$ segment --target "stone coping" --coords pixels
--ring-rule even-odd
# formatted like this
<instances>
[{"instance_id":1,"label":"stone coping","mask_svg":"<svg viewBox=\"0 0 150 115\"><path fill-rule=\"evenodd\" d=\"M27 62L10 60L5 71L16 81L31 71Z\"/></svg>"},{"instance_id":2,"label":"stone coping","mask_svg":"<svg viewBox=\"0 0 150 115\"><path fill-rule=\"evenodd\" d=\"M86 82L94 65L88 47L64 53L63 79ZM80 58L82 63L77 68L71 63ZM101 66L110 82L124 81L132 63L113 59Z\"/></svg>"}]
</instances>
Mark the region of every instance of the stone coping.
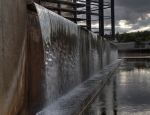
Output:
<instances>
[{"instance_id":1,"label":"stone coping","mask_svg":"<svg viewBox=\"0 0 150 115\"><path fill-rule=\"evenodd\" d=\"M94 99L94 98L101 88L106 82L108 79L114 72L120 63L122 61L119 59L107 66L103 69L85 81L81 84L65 95L63 96L55 102L49 106L45 108L41 111L36 114L37 115L75 115L82 114L85 109L91 100Z\"/></svg>"}]
</instances>

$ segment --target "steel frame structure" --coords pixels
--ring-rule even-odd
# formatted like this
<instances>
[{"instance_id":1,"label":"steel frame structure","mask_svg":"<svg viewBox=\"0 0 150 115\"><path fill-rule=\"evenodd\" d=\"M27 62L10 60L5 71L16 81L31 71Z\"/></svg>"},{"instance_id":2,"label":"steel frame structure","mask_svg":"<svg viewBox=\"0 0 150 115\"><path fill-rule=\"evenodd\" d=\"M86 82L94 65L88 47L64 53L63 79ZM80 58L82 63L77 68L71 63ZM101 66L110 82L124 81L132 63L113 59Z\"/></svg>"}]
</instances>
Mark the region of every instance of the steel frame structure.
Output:
<instances>
[{"instance_id":1,"label":"steel frame structure","mask_svg":"<svg viewBox=\"0 0 150 115\"><path fill-rule=\"evenodd\" d=\"M84 28L86 28L91 31L98 34L103 37L105 37L104 32L108 30L106 28L105 30L104 23L105 19L110 19L111 21L111 27L109 31L111 32L111 39L109 37L109 40L113 40L115 39L115 30L114 7L114 0L110 0L110 2L105 2L105 0L74 0L70 1L56 0L34 0L37 1L39 2L37 3L44 2L43 6L51 10L56 12L60 15L62 15L62 12L67 12L71 14L71 16L63 16L66 18L74 22L74 23L78 23L80 21L85 21L86 23L86 25L80 25ZM111 16L105 16L104 14L104 10L110 8L111 10ZM94 21L98 22L99 27L97 28L92 28L92 22L94 22ZM57 4L56 6L51 6L46 4L46 3L50 3ZM87 15L83 17L82 18L77 16L81 14ZM69 8L60 7L63 5L69 6ZM98 18L96 20L92 18L94 16ZM93 31L95 29L98 31ZM80 9L81 7L82 9L82 10Z\"/></svg>"}]
</instances>

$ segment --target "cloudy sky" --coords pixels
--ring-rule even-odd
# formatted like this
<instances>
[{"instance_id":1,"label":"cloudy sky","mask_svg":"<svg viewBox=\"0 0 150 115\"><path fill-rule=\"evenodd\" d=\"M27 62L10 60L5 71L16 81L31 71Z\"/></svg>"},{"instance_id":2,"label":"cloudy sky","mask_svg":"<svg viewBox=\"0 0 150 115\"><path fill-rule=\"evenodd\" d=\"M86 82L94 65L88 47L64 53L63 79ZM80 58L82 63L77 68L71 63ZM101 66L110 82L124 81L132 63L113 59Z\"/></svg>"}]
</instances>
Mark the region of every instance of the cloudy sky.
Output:
<instances>
[{"instance_id":1,"label":"cloudy sky","mask_svg":"<svg viewBox=\"0 0 150 115\"><path fill-rule=\"evenodd\" d=\"M116 31L117 33L117 31L121 33L126 32L132 32L139 31L150 30L150 0L115 0L115 17Z\"/></svg>"},{"instance_id":2,"label":"cloudy sky","mask_svg":"<svg viewBox=\"0 0 150 115\"><path fill-rule=\"evenodd\" d=\"M146 30L150 30L150 0L114 0L115 2L115 18L116 32L118 31L119 33L130 32L142 31ZM110 24L111 20L105 20L105 29L109 29L111 28ZM110 9L106 9L108 10L104 10L105 17L106 16L110 16ZM98 22L93 22L93 27L98 28ZM97 19L99 17L92 16L93 19ZM104 0L104 2L110 2L110 0ZM106 32L104 33L110 33L110 31ZM83 17L85 17L84 15Z\"/></svg>"}]
</instances>

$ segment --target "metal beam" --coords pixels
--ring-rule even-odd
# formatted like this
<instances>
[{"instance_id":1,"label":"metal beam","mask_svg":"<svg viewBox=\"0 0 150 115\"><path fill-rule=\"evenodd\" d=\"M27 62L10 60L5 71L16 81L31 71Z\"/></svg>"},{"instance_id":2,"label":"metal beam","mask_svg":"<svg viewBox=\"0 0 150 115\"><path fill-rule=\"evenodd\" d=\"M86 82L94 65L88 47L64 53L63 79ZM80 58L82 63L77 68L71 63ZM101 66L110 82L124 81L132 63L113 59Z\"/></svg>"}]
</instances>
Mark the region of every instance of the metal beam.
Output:
<instances>
[{"instance_id":1,"label":"metal beam","mask_svg":"<svg viewBox=\"0 0 150 115\"><path fill-rule=\"evenodd\" d=\"M60 2L58 3L62 4L70 6L73 6L71 7L76 6L77 8L81 7L85 7L86 5L87 4L77 3L73 1L73 2L59 0L40 0L44 2L56 3ZM78 0L76 0L76 1L77 1Z\"/></svg>"},{"instance_id":2,"label":"metal beam","mask_svg":"<svg viewBox=\"0 0 150 115\"><path fill-rule=\"evenodd\" d=\"M66 8L61 8L50 6L45 6L47 5L43 6L46 7L48 9L55 10L56 11L61 10L61 12L64 11L62 12L67 12L80 14L84 14L89 13L91 15L99 16L99 14L97 13L89 12L80 10L79 12L79 10L75 10Z\"/></svg>"},{"instance_id":3,"label":"metal beam","mask_svg":"<svg viewBox=\"0 0 150 115\"><path fill-rule=\"evenodd\" d=\"M84 20L86 21L86 25L84 27L91 31L91 25L92 21L96 21L96 19L94 20L91 19L92 14L93 15L98 16L99 26L99 35L103 37L104 37L104 33L106 30L104 28L104 23L105 19L110 19L111 21L111 28L110 30L112 35L112 41L115 37L115 27L114 6L114 0L110 0L110 2L105 2L105 0L96 0L98 1L92 0L72 0L72 2L59 0L41 0L46 2L56 3L59 5L57 6L51 6L45 5L46 8L53 10L58 12L58 14L61 14L61 12L68 12L73 14L73 17L66 17L70 20L71 20L76 23L79 21ZM104 10L109 8L110 10L111 8L111 16L104 16ZM86 19L82 19L77 17L78 14L86 14ZM61 9L61 4L70 6L70 8L66 8L62 7ZM80 10L76 8L80 8L79 7L85 8L81 10ZM94 11L98 11L98 14L97 12L95 13ZM34 1L38 1L40 0L36 0Z\"/></svg>"}]
</instances>

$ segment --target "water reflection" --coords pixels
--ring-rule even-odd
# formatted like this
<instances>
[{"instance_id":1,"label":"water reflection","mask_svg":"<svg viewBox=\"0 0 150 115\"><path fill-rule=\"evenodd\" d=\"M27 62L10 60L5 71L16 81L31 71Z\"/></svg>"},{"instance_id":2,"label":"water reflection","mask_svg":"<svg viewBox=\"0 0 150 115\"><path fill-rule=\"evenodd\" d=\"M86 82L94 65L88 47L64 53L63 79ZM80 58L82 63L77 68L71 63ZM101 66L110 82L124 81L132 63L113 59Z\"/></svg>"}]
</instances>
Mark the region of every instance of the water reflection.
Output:
<instances>
[{"instance_id":1,"label":"water reflection","mask_svg":"<svg viewBox=\"0 0 150 115\"><path fill-rule=\"evenodd\" d=\"M90 107L86 112L85 115L149 115L150 113L150 66L150 60L124 60L119 67L113 76L108 82L102 90L101 92Z\"/></svg>"}]
</instances>

